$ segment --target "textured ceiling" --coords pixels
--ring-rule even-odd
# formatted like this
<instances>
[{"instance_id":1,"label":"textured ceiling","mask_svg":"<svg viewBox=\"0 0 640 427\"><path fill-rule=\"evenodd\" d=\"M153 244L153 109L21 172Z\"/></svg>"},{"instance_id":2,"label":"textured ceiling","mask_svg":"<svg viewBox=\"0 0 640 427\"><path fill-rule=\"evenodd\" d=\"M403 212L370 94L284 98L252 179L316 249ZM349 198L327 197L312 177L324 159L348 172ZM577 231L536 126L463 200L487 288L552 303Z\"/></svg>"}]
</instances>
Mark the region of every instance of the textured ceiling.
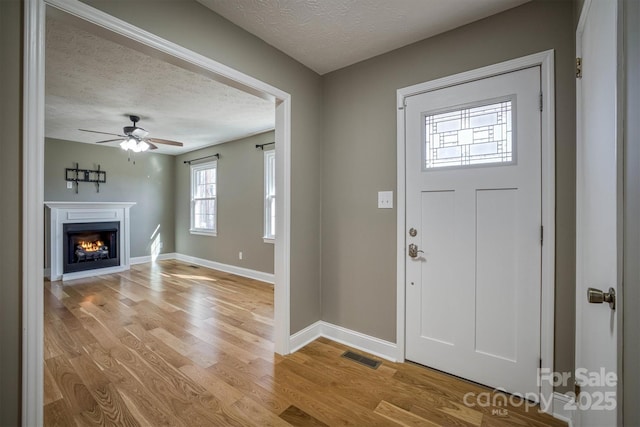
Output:
<instances>
[{"instance_id":1,"label":"textured ceiling","mask_svg":"<svg viewBox=\"0 0 640 427\"><path fill-rule=\"evenodd\" d=\"M184 142L183 148L160 145L156 152L176 154L215 144L240 138L275 128L275 108L274 103L217 82L207 77L165 62L48 17L46 37L46 61L45 136L52 138L89 143L110 138L110 136L80 132L78 128L121 134L123 127L131 124L127 116L131 114L141 116L139 126L149 131L151 137ZM119 142L103 144L117 148Z\"/></svg>"},{"instance_id":2,"label":"textured ceiling","mask_svg":"<svg viewBox=\"0 0 640 427\"><path fill-rule=\"evenodd\" d=\"M297 60L321 75L460 26L522 4L530 0L234 0L197 0L202 4Z\"/></svg>"}]
</instances>

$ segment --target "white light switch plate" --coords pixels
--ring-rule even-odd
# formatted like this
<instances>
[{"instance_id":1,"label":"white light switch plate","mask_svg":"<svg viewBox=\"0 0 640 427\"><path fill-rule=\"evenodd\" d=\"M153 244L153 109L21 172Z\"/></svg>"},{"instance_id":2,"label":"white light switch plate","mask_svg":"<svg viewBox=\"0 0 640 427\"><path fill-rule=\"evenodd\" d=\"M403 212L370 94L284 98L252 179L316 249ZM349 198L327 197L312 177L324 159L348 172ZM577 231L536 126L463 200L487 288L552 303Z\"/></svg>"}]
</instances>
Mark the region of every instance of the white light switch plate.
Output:
<instances>
[{"instance_id":1,"label":"white light switch plate","mask_svg":"<svg viewBox=\"0 0 640 427\"><path fill-rule=\"evenodd\" d=\"M393 191L379 191L378 194L378 208L385 209L389 209L393 208Z\"/></svg>"},{"instance_id":2,"label":"white light switch plate","mask_svg":"<svg viewBox=\"0 0 640 427\"><path fill-rule=\"evenodd\" d=\"M68 189L72 189L73 187L73 183L69 181L66 184L66 188Z\"/></svg>"}]
</instances>

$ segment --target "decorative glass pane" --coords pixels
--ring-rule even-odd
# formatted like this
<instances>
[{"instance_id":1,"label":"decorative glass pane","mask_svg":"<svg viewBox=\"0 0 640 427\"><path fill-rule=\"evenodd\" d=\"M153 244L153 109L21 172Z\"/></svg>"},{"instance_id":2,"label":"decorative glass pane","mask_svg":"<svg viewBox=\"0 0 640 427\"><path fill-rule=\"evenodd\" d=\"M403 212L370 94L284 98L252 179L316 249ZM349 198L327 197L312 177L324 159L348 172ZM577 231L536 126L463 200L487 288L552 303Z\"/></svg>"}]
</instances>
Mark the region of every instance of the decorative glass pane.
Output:
<instances>
[{"instance_id":1,"label":"decorative glass pane","mask_svg":"<svg viewBox=\"0 0 640 427\"><path fill-rule=\"evenodd\" d=\"M492 163L513 163L512 100L506 100L500 102L425 116L425 168L431 168L474 165Z\"/></svg>"}]
</instances>

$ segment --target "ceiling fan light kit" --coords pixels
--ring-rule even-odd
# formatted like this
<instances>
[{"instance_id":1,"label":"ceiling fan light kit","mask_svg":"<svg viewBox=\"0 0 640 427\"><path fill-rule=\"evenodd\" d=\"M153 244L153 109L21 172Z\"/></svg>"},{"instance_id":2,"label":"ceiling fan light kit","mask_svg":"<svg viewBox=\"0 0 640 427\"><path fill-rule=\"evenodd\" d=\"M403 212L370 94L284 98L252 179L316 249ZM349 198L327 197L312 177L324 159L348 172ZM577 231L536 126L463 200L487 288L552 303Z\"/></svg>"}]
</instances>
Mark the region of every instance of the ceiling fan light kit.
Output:
<instances>
[{"instance_id":1,"label":"ceiling fan light kit","mask_svg":"<svg viewBox=\"0 0 640 427\"><path fill-rule=\"evenodd\" d=\"M95 142L98 143L104 143L108 142L121 141L119 145L123 150L137 153L146 151L150 149L154 150L158 148L155 144L163 144L182 147L183 143L169 140L153 138L147 138L149 132L142 128L137 126L137 124L140 120L140 116L130 115L129 118L132 122L132 126L125 126L123 129L123 134L117 134L105 132L83 129L79 129L80 131L103 134L115 136L119 138L100 141Z\"/></svg>"},{"instance_id":2,"label":"ceiling fan light kit","mask_svg":"<svg viewBox=\"0 0 640 427\"><path fill-rule=\"evenodd\" d=\"M136 153L138 152L142 152L146 151L150 148L149 144L142 140L138 140L132 137L122 141L119 146L126 151L130 150Z\"/></svg>"}]
</instances>

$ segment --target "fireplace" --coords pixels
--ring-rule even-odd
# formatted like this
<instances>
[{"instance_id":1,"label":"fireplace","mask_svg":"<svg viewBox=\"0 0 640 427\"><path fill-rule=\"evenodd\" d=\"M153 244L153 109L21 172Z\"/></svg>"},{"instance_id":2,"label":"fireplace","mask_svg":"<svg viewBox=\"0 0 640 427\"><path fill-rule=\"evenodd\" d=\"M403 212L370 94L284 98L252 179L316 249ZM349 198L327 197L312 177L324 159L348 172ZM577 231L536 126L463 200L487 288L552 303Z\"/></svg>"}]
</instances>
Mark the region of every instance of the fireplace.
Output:
<instances>
[{"instance_id":1,"label":"fireplace","mask_svg":"<svg viewBox=\"0 0 640 427\"><path fill-rule=\"evenodd\" d=\"M71 223L63 224L63 273L69 273L118 266L120 262L119 249L119 222L93 222L91 223Z\"/></svg>"},{"instance_id":2,"label":"fireplace","mask_svg":"<svg viewBox=\"0 0 640 427\"><path fill-rule=\"evenodd\" d=\"M130 208L136 204L132 202L45 202L47 209L46 233L45 274L51 281L76 279L98 275L121 272L130 269Z\"/></svg>"}]
</instances>

